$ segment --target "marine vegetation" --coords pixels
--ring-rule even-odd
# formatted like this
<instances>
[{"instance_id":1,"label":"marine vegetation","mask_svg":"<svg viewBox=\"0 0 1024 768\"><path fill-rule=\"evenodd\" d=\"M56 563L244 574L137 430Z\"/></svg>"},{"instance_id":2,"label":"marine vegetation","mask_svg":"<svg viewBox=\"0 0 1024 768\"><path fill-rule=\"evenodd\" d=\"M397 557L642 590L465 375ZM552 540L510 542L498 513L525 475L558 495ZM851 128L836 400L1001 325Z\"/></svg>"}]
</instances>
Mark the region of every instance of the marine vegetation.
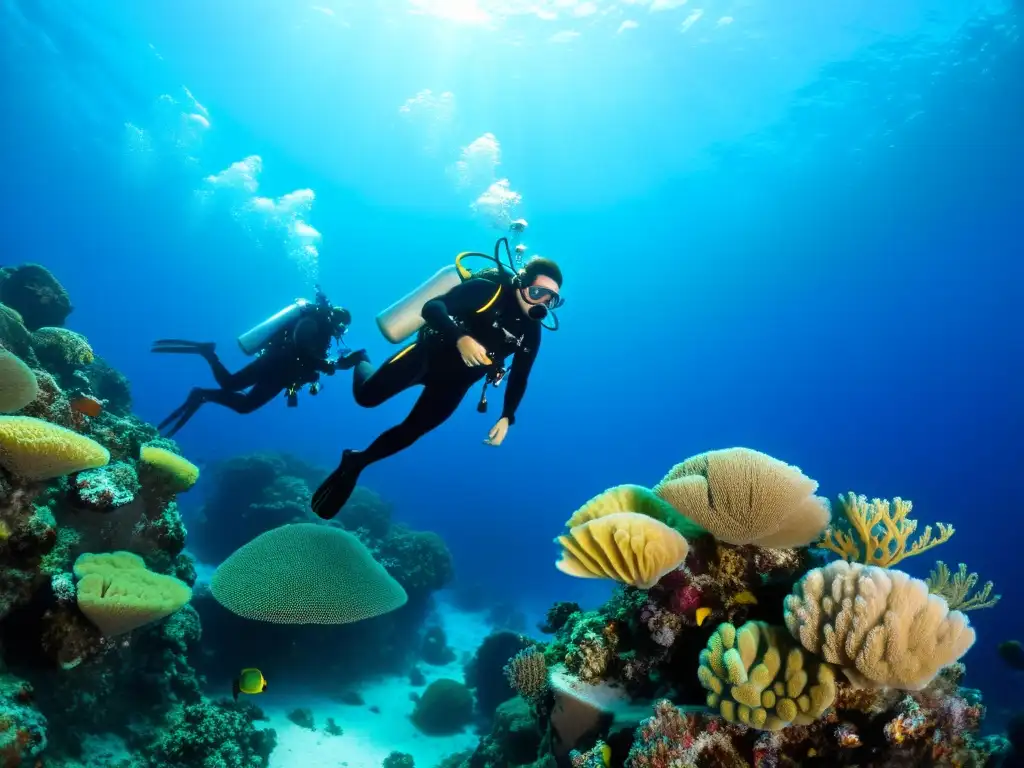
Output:
<instances>
[{"instance_id":1,"label":"marine vegetation","mask_svg":"<svg viewBox=\"0 0 1024 768\"><path fill-rule=\"evenodd\" d=\"M1008 749L1005 739L979 736L985 709L978 691L962 687L963 659L977 638L964 611L995 605L991 583L971 595L979 578L963 565L954 575L939 561L927 583L893 567L902 560L950 541L953 526L927 526L917 539L910 501L872 499L851 493L838 499L844 516L836 520L828 500L815 494L819 485L796 467L747 447L701 453L673 467L656 486L619 485L593 497L567 519L566 531L555 539L563 551L556 568L574 577L610 579L620 584L612 598L596 611L562 603L553 606L544 628L553 639L523 647L504 645L505 702L495 708L490 731L474 752L450 756L447 766L552 766L566 760L576 767L679 768L807 766L989 766Z\"/></svg>"}]
</instances>

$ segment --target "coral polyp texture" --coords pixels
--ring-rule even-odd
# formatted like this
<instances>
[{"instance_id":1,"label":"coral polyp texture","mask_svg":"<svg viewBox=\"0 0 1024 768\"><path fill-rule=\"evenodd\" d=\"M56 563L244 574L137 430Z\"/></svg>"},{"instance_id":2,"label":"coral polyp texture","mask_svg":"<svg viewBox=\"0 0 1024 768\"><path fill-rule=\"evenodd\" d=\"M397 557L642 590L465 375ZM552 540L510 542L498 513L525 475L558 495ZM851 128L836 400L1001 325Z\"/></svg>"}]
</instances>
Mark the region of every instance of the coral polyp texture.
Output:
<instances>
[{"instance_id":1,"label":"coral polyp texture","mask_svg":"<svg viewBox=\"0 0 1024 768\"><path fill-rule=\"evenodd\" d=\"M317 524L290 524L266 532L239 549L218 567L211 580L211 590L216 600L237 615L254 620L285 624L346 624L386 614L403 606L409 600L405 591L355 535L341 529Z\"/></svg>"},{"instance_id":2,"label":"coral polyp texture","mask_svg":"<svg viewBox=\"0 0 1024 768\"><path fill-rule=\"evenodd\" d=\"M818 539L830 522L830 509L827 501L814 495L819 484L803 474L800 469L760 452L745 447L711 451L692 457L673 467L655 487L654 492L669 503L683 516L698 525L719 541L737 545L752 544L763 547L782 548L804 546Z\"/></svg>"}]
</instances>

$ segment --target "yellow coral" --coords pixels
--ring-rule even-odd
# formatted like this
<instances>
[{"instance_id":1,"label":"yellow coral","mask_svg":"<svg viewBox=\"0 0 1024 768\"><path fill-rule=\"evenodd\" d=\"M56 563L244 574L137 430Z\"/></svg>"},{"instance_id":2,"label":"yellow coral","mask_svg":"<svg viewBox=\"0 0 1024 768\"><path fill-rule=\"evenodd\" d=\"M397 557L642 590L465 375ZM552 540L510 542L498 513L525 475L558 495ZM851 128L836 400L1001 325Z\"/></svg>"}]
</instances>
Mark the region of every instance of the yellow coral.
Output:
<instances>
[{"instance_id":1,"label":"yellow coral","mask_svg":"<svg viewBox=\"0 0 1024 768\"><path fill-rule=\"evenodd\" d=\"M584 578L609 578L643 589L650 589L667 573L682 564L688 552L688 544L682 534L653 518L641 514L620 512L592 519L571 529L568 534L558 537L555 541L563 547L562 558L556 564L556 568L569 575Z\"/></svg>"},{"instance_id":2,"label":"yellow coral","mask_svg":"<svg viewBox=\"0 0 1024 768\"><path fill-rule=\"evenodd\" d=\"M171 482L177 491L182 492L188 490L197 482L200 472L199 468L181 456L165 449L150 445L143 445L139 454L141 461L163 473Z\"/></svg>"},{"instance_id":3,"label":"yellow coral","mask_svg":"<svg viewBox=\"0 0 1024 768\"><path fill-rule=\"evenodd\" d=\"M896 497L890 506L889 500L875 499L869 503L864 495L859 496L852 492L840 498L850 531L832 526L816 546L833 552L845 560L886 567L894 565L906 558L920 554L949 540L956 531L951 524L937 523L938 536L933 538L931 525L927 526L915 542L908 548L908 541L917 528L918 521L908 518L913 502Z\"/></svg>"},{"instance_id":4,"label":"yellow coral","mask_svg":"<svg viewBox=\"0 0 1024 768\"><path fill-rule=\"evenodd\" d=\"M77 605L82 612L106 637L120 635L174 613L188 603L192 594L191 589L178 579L149 571L141 558L127 551L99 555L88 553L81 556L75 563L74 572L80 579L77 589Z\"/></svg>"},{"instance_id":5,"label":"yellow coral","mask_svg":"<svg viewBox=\"0 0 1024 768\"><path fill-rule=\"evenodd\" d=\"M738 629L729 622L718 626L700 655L699 680L708 693L707 704L729 722L740 723L756 729L776 731L793 724L806 725L818 720L836 699L835 675L832 669L798 648L784 630L762 622L750 621Z\"/></svg>"},{"instance_id":6,"label":"yellow coral","mask_svg":"<svg viewBox=\"0 0 1024 768\"><path fill-rule=\"evenodd\" d=\"M574 513L566 523L566 527L571 529L601 517L624 512L641 514L655 519L679 531L684 537L697 537L707 532L695 523L680 515L671 504L660 498L648 488L633 484L622 484L608 489L587 501L583 506Z\"/></svg>"},{"instance_id":7,"label":"yellow coral","mask_svg":"<svg viewBox=\"0 0 1024 768\"><path fill-rule=\"evenodd\" d=\"M978 574L974 572L968 573L966 564L960 563L956 574L951 574L944 562L938 561L927 581L929 591L946 599L951 610L966 611L992 607L1001 599L1000 595L990 596L994 585L991 581L986 582L978 593L970 595L979 580Z\"/></svg>"},{"instance_id":8,"label":"yellow coral","mask_svg":"<svg viewBox=\"0 0 1024 768\"><path fill-rule=\"evenodd\" d=\"M0 413L11 413L21 410L35 399L39 390L38 384L35 374L19 357L0 346Z\"/></svg>"},{"instance_id":9,"label":"yellow coral","mask_svg":"<svg viewBox=\"0 0 1024 768\"><path fill-rule=\"evenodd\" d=\"M0 416L0 465L16 476L31 481L46 480L106 465L109 461L109 453L106 448L91 439L52 423L28 416Z\"/></svg>"}]
</instances>

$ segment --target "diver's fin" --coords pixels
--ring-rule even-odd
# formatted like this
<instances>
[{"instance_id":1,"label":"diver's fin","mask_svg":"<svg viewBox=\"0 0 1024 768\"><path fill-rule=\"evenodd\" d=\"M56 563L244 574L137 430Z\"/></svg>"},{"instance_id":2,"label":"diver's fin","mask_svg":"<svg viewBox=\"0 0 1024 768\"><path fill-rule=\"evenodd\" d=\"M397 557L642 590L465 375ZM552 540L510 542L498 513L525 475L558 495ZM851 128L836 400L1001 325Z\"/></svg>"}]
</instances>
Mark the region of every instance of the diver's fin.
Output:
<instances>
[{"instance_id":1,"label":"diver's fin","mask_svg":"<svg viewBox=\"0 0 1024 768\"><path fill-rule=\"evenodd\" d=\"M351 450L344 450L341 462L334 472L318 487L311 499L311 507L316 514L323 519L330 519L337 515L351 496L356 486L360 474L365 465L362 459L362 452Z\"/></svg>"},{"instance_id":2,"label":"diver's fin","mask_svg":"<svg viewBox=\"0 0 1024 768\"><path fill-rule=\"evenodd\" d=\"M232 691L233 698L236 702L239 696L240 690L238 677L232 680Z\"/></svg>"},{"instance_id":3,"label":"diver's fin","mask_svg":"<svg viewBox=\"0 0 1024 768\"><path fill-rule=\"evenodd\" d=\"M157 353L190 353L204 355L214 352L216 346L214 342L198 342L176 339L162 339L154 342L151 351Z\"/></svg>"},{"instance_id":4,"label":"diver's fin","mask_svg":"<svg viewBox=\"0 0 1024 768\"><path fill-rule=\"evenodd\" d=\"M163 432L164 428L174 422L173 426L164 436L168 438L172 437L194 416L205 400L200 390L194 389L189 395L186 401L161 422L158 426L158 431Z\"/></svg>"}]
</instances>

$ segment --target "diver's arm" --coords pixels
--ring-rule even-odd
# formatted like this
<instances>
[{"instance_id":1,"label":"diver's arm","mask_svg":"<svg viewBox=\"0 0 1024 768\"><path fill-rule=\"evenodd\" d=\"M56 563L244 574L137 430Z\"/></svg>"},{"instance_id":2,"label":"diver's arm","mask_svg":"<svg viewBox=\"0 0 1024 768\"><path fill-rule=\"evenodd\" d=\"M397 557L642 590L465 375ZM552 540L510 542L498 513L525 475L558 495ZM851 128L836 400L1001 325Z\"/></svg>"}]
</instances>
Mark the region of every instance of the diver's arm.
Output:
<instances>
[{"instance_id":1,"label":"diver's arm","mask_svg":"<svg viewBox=\"0 0 1024 768\"><path fill-rule=\"evenodd\" d=\"M441 334L447 340L454 343L463 333L453 318L465 317L474 313L489 302L497 290L495 283L484 279L474 278L454 287L442 296L427 302L424 306L421 313L427 326Z\"/></svg>"},{"instance_id":2,"label":"diver's arm","mask_svg":"<svg viewBox=\"0 0 1024 768\"><path fill-rule=\"evenodd\" d=\"M536 358L540 342L539 332L529 347L529 351L520 350L516 352L513 358L503 405L502 418L508 419L509 425L515 424L515 413L521 402L525 393L529 376Z\"/></svg>"}]
</instances>

